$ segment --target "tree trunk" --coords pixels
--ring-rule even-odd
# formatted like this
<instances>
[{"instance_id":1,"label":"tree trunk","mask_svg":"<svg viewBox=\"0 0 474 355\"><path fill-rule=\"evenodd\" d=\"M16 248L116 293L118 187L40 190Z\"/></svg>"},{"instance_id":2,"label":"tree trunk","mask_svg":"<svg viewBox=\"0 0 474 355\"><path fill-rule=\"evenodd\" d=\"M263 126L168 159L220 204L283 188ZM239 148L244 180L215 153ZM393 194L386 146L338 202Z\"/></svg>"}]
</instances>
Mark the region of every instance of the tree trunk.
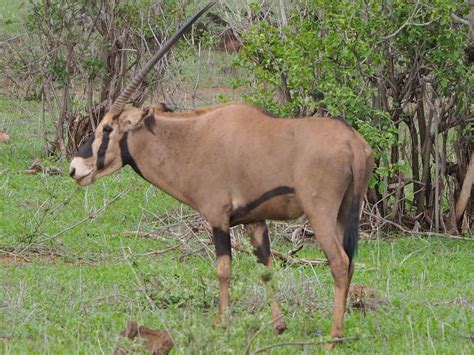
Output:
<instances>
[{"instance_id":1,"label":"tree trunk","mask_svg":"<svg viewBox=\"0 0 474 355\"><path fill-rule=\"evenodd\" d=\"M465 211L471 194L472 186L474 183L474 153L472 151L469 165L463 182L460 194L456 202L455 209L456 217L456 221L459 222L463 216Z\"/></svg>"},{"instance_id":2,"label":"tree trunk","mask_svg":"<svg viewBox=\"0 0 474 355\"><path fill-rule=\"evenodd\" d=\"M418 134L416 130L415 124L413 119L409 119L407 122L411 139L411 159L413 184L414 194L414 204L416 207L417 214L419 214L424 205L423 200L423 192L422 185L420 182L419 152L419 147Z\"/></svg>"}]
</instances>

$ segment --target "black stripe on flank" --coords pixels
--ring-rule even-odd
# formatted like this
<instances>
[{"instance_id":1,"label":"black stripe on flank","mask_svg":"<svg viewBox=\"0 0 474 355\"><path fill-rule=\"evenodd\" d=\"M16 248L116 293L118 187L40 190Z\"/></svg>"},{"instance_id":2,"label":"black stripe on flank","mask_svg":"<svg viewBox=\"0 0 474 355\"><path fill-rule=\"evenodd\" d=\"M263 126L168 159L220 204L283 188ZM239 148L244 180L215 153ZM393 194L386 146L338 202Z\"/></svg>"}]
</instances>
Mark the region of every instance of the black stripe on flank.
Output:
<instances>
[{"instance_id":1,"label":"black stripe on flank","mask_svg":"<svg viewBox=\"0 0 474 355\"><path fill-rule=\"evenodd\" d=\"M108 134L104 134L102 138L102 141L97 154L97 159L96 166L98 170L102 170L104 168L105 164L105 157L106 153L109 143L109 136Z\"/></svg>"},{"instance_id":2,"label":"black stripe on flank","mask_svg":"<svg viewBox=\"0 0 474 355\"><path fill-rule=\"evenodd\" d=\"M253 201L242 207L237 208L232 214L230 219L231 225L240 218L246 215L251 211L267 201L275 197L287 194L291 194L295 192L294 188L287 186L279 186L262 194L260 197Z\"/></svg>"},{"instance_id":3,"label":"black stripe on flank","mask_svg":"<svg viewBox=\"0 0 474 355\"><path fill-rule=\"evenodd\" d=\"M81 145L78 151L75 156L77 157L84 158L84 159L92 157L93 153L92 148L92 144L95 138L93 134L92 134L83 145Z\"/></svg>"},{"instance_id":4,"label":"black stripe on flank","mask_svg":"<svg viewBox=\"0 0 474 355\"><path fill-rule=\"evenodd\" d=\"M231 257L231 241L230 234L216 227L213 227L212 232L213 232L213 236L216 252L217 259L218 257L229 255L227 256Z\"/></svg>"},{"instance_id":5,"label":"black stripe on flank","mask_svg":"<svg viewBox=\"0 0 474 355\"><path fill-rule=\"evenodd\" d=\"M122 165L130 165L135 172L139 175L146 180L140 170L133 157L132 157L128 148L128 132L125 132L123 136L120 140L119 143L121 155L122 163Z\"/></svg>"}]
</instances>

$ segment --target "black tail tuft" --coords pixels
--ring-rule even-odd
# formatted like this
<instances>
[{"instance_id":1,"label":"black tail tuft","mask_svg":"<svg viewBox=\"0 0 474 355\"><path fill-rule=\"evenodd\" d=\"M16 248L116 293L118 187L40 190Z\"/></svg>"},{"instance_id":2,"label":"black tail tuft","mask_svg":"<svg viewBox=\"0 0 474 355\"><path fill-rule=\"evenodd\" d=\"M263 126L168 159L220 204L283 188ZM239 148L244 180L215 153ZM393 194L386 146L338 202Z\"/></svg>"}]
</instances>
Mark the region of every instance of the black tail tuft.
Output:
<instances>
[{"instance_id":1,"label":"black tail tuft","mask_svg":"<svg viewBox=\"0 0 474 355\"><path fill-rule=\"evenodd\" d=\"M357 249L358 238L359 220L359 215L360 197L355 194L352 204L347 221L343 239L343 247L345 251L349 258L349 264L350 266L353 259Z\"/></svg>"}]
</instances>

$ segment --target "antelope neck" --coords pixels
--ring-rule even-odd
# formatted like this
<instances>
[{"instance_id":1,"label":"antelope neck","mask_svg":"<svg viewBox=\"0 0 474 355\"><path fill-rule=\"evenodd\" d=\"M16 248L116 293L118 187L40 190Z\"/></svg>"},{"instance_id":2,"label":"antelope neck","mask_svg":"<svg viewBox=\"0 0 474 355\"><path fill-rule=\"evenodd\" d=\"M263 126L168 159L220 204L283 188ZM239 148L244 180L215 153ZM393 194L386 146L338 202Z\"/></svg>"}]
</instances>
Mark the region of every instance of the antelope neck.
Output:
<instances>
[{"instance_id":1,"label":"antelope neck","mask_svg":"<svg viewBox=\"0 0 474 355\"><path fill-rule=\"evenodd\" d=\"M160 117L155 119L152 130L143 127L124 136L120 144L123 163L129 165L143 178L152 184L181 201L193 207L193 202L189 200L186 193L189 187L189 177L183 169L192 158L189 154L189 145L190 141L194 141L195 131L195 125L193 121L187 119L173 118L164 118Z\"/></svg>"}]
</instances>

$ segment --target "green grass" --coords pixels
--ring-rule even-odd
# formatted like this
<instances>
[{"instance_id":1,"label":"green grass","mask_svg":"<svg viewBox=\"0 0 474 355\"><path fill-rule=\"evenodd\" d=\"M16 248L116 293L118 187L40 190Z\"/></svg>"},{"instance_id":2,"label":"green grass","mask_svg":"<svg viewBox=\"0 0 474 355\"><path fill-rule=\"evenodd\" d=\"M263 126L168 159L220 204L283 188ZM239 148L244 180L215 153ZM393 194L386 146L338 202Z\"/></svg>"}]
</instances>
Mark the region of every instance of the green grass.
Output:
<instances>
[{"instance_id":1,"label":"green grass","mask_svg":"<svg viewBox=\"0 0 474 355\"><path fill-rule=\"evenodd\" d=\"M24 30L22 22L22 18L28 5L28 1L8 0L0 0L0 41L3 36L10 36L23 32Z\"/></svg>"},{"instance_id":2,"label":"green grass","mask_svg":"<svg viewBox=\"0 0 474 355\"><path fill-rule=\"evenodd\" d=\"M56 162L43 156L37 104L21 102L0 97L0 128L6 129L13 139L9 145L0 145L0 248L3 252L0 270L0 353L112 353L118 343L128 343L119 335L130 318L151 328L168 328L176 344L173 353L242 353L258 331L250 346L251 351L278 342L319 342L326 339L330 327L332 310L332 280L328 267L286 266L276 261L274 279L289 329L282 336L275 336L269 325L270 315L263 286L258 282L263 268L256 265L255 258L245 253L233 253L232 305L227 327L215 328L213 324L218 302L218 285L211 246L202 242L205 232L194 238L182 222L168 229L162 224L180 213L193 213L139 178L128 168L85 189L78 189L67 175L25 174L24 170L38 157L44 166L57 166L67 172L67 162ZM377 310L362 312L349 309L345 317L346 336L360 339L345 342L336 348L335 353L472 353L472 337L474 333L474 250L471 242L392 235L388 238L360 241L357 262L365 265L355 270L354 283L373 289L381 303ZM276 347L271 351L277 354L323 352L322 345ZM299 255L312 258L323 257L313 244L305 246ZM144 238L130 235L124 232L158 230L159 238ZM293 247L274 234L274 248L285 252ZM143 254L175 245L182 241L183 246L159 255L147 256ZM21 255L28 259L14 262L10 253L18 254L26 248ZM152 307L145 297L145 291L157 307ZM82 220L86 221L73 228L67 229ZM116 195L122 196L109 205Z\"/></svg>"}]
</instances>

